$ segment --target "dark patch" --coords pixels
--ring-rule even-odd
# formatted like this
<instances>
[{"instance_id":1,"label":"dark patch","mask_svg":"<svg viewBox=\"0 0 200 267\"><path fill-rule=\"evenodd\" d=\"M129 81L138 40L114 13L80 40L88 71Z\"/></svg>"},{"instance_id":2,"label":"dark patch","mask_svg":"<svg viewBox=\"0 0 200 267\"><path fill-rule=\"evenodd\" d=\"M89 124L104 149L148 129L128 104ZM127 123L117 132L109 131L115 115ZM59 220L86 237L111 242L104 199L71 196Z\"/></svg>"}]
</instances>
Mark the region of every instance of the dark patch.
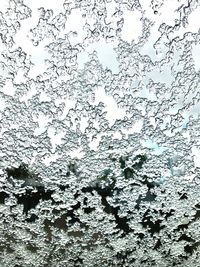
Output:
<instances>
[{"instance_id":1,"label":"dark patch","mask_svg":"<svg viewBox=\"0 0 200 267\"><path fill-rule=\"evenodd\" d=\"M185 234L183 234L178 240L178 241L182 241L183 240L189 242L194 242L195 240L189 236L188 236Z\"/></svg>"},{"instance_id":2,"label":"dark patch","mask_svg":"<svg viewBox=\"0 0 200 267\"><path fill-rule=\"evenodd\" d=\"M126 161L128 160L128 156L122 156L119 158L120 168L123 169L124 169L126 165Z\"/></svg>"},{"instance_id":3,"label":"dark patch","mask_svg":"<svg viewBox=\"0 0 200 267\"><path fill-rule=\"evenodd\" d=\"M114 207L109 204L107 200L107 197L113 195L115 182L114 182L109 186L103 187L103 188L97 185L93 187L86 187L81 189L82 192L88 192L93 193L91 192L96 191L101 197L101 203L103 207L104 205L104 212L108 213L106 214L110 214L114 215L116 224L117 224L117 228L118 228L123 231L123 235L129 233L131 230L128 224L129 219L125 217L122 218L118 216L119 207Z\"/></svg>"},{"instance_id":4,"label":"dark patch","mask_svg":"<svg viewBox=\"0 0 200 267\"><path fill-rule=\"evenodd\" d=\"M31 216L25 220L30 223L34 222L40 218L36 215L34 214L31 214Z\"/></svg>"},{"instance_id":5,"label":"dark patch","mask_svg":"<svg viewBox=\"0 0 200 267\"><path fill-rule=\"evenodd\" d=\"M141 195L139 195L138 199L136 201L135 209L139 210L140 209L140 205L142 201L146 202L150 202L155 201L155 199L157 195L153 193L149 190L148 190L145 197L143 199Z\"/></svg>"},{"instance_id":6,"label":"dark patch","mask_svg":"<svg viewBox=\"0 0 200 267\"><path fill-rule=\"evenodd\" d=\"M116 158L111 155L109 155L109 159L114 162L118 159Z\"/></svg>"},{"instance_id":7,"label":"dark patch","mask_svg":"<svg viewBox=\"0 0 200 267\"><path fill-rule=\"evenodd\" d=\"M139 162L134 163L132 166L132 168L136 170L140 170L143 166L143 165L146 161L147 160L147 156L145 155L137 155L134 159L134 160L138 160L139 158Z\"/></svg>"},{"instance_id":8,"label":"dark patch","mask_svg":"<svg viewBox=\"0 0 200 267\"><path fill-rule=\"evenodd\" d=\"M192 254L193 251L191 246L190 245L186 245L185 247L184 245L184 250L187 254L188 253Z\"/></svg>"},{"instance_id":9,"label":"dark patch","mask_svg":"<svg viewBox=\"0 0 200 267\"><path fill-rule=\"evenodd\" d=\"M120 208L118 207L114 207L112 206L108 203L105 195L101 195L102 197L101 202L104 207L104 212L108 213L106 214L110 214L114 215L116 224L117 224L117 228L123 231L123 236L129 233L131 230L128 224L129 219L125 217L119 217L118 212Z\"/></svg>"},{"instance_id":10,"label":"dark patch","mask_svg":"<svg viewBox=\"0 0 200 267\"><path fill-rule=\"evenodd\" d=\"M57 228L61 229L65 231L68 229L66 222L67 214L63 214L62 216L61 214L61 217L55 220L54 223L52 223L53 226Z\"/></svg>"},{"instance_id":11,"label":"dark patch","mask_svg":"<svg viewBox=\"0 0 200 267\"><path fill-rule=\"evenodd\" d=\"M83 209L86 214L88 214L92 212L93 211L95 211L95 208L88 207Z\"/></svg>"},{"instance_id":12,"label":"dark patch","mask_svg":"<svg viewBox=\"0 0 200 267\"><path fill-rule=\"evenodd\" d=\"M150 202L155 201L155 199L157 195L153 193L149 190L148 190L145 197L141 199L143 200L141 201L145 201Z\"/></svg>"},{"instance_id":13,"label":"dark patch","mask_svg":"<svg viewBox=\"0 0 200 267\"><path fill-rule=\"evenodd\" d=\"M102 187L104 188L98 187L99 186L94 187L94 190L98 192L97 193L103 197L112 196L113 194L113 189L114 191L113 185L109 185L111 186Z\"/></svg>"},{"instance_id":14,"label":"dark patch","mask_svg":"<svg viewBox=\"0 0 200 267\"><path fill-rule=\"evenodd\" d=\"M179 195L181 195L179 199L180 200L188 199L187 193L186 192L182 193L178 192Z\"/></svg>"},{"instance_id":15,"label":"dark patch","mask_svg":"<svg viewBox=\"0 0 200 267\"><path fill-rule=\"evenodd\" d=\"M191 244L189 244L185 246L184 245L184 250L187 254L188 253L192 255L195 250L199 247L200 243L200 242L196 242L190 245Z\"/></svg>"},{"instance_id":16,"label":"dark patch","mask_svg":"<svg viewBox=\"0 0 200 267\"><path fill-rule=\"evenodd\" d=\"M144 233L141 233L137 234L140 239L143 239L145 235Z\"/></svg>"},{"instance_id":17,"label":"dark patch","mask_svg":"<svg viewBox=\"0 0 200 267\"><path fill-rule=\"evenodd\" d=\"M132 165L132 169L136 170L140 170L143 166L143 165L146 161L147 160L147 156L145 155L138 155L132 160L137 161ZM120 168L123 169L126 167L126 161L130 158L127 156L122 156L119 158Z\"/></svg>"},{"instance_id":18,"label":"dark patch","mask_svg":"<svg viewBox=\"0 0 200 267\"><path fill-rule=\"evenodd\" d=\"M128 266L126 265L128 260L128 259L131 254L132 254L133 250L125 250L127 251L117 252L116 257L120 264L120 266ZM132 264L135 260L136 259L132 259Z\"/></svg>"},{"instance_id":19,"label":"dark patch","mask_svg":"<svg viewBox=\"0 0 200 267\"><path fill-rule=\"evenodd\" d=\"M75 267L78 266L76 267L81 266L82 266L83 262L83 260L79 257L74 261ZM80 264L82 265L79 265Z\"/></svg>"},{"instance_id":20,"label":"dark patch","mask_svg":"<svg viewBox=\"0 0 200 267\"><path fill-rule=\"evenodd\" d=\"M69 177L70 175L70 171L67 171L66 173L66 177Z\"/></svg>"},{"instance_id":21,"label":"dark patch","mask_svg":"<svg viewBox=\"0 0 200 267\"><path fill-rule=\"evenodd\" d=\"M195 216L194 215L194 220L198 220L200 217L200 210L197 210Z\"/></svg>"},{"instance_id":22,"label":"dark patch","mask_svg":"<svg viewBox=\"0 0 200 267\"><path fill-rule=\"evenodd\" d=\"M78 210L81 206L80 202L78 202L78 203L72 206L71 205L71 209L67 211L66 216L66 217L70 217L71 220L68 222L71 224L77 223L75 222L81 223L80 219L77 217L78 216L74 214L74 211Z\"/></svg>"},{"instance_id":23,"label":"dark patch","mask_svg":"<svg viewBox=\"0 0 200 267\"><path fill-rule=\"evenodd\" d=\"M93 195L93 191L95 191L100 195L105 197L108 196L112 196L113 194L115 182L113 182L113 183L107 186L103 187L101 187L101 186L97 184L98 185L94 186L83 187L81 190L83 193L89 192L90 193Z\"/></svg>"},{"instance_id":24,"label":"dark patch","mask_svg":"<svg viewBox=\"0 0 200 267\"><path fill-rule=\"evenodd\" d=\"M159 233L162 228L163 230L164 226L161 226L161 224L162 220L159 219L154 222L152 219L153 219L152 215L149 215L150 211L149 208L144 214L142 220L141 224L142 224L143 227L148 229L148 230L151 234L153 237L154 233ZM155 214L156 213L158 212L154 210Z\"/></svg>"},{"instance_id":25,"label":"dark patch","mask_svg":"<svg viewBox=\"0 0 200 267\"><path fill-rule=\"evenodd\" d=\"M83 260L79 257L75 259L70 259L69 262L73 264L74 267L79 267L83 266Z\"/></svg>"},{"instance_id":26,"label":"dark patch","mask_svg":"<svg viewBox=\"0 0 200 267\"><path fill-rule=\"evenodd\" d=\"M142 258L141 263L145 263L149 260L146 259L143 259Z\"/></svg>"},{"instance_id":27,"label":"dark patch","mask_svg":"<svg viewBox=\"0 0 200 267\"><path fill-rule=\"evenodd\" d=\"M129 219L126 217L122 217L124 218L119 217L117 213L114 213L115 219L117 226L117 228L123 231L122 237L123 237L133 231L132 230L129 226L128 223Z\"/></svg>"},{"instance_id":28,"label":"dark patch","mask_svg":"<svg viewBox=\"0 0 200 267\"><path fill-rule=\"evenodd\" d=\"M159 238L156 242L156 243L153 249L156 250L161 246L162 246L162 244Z\"/></svg>"},{"instance_id":29,"label":"dark patch","mask_svg":"<svg viewBox=\"0 0 200 267\"><path fill-rule=\"evenodd\" d=\"M70 162L68 165L68 170L66 174L67 177L70 176L71 172L72 173L76 176L80 175L79 174L77 170L77 164L74 162Z\"/></svg>"},{"instance_id":30,"label":"dark patch","mask_svg":"<svg viewBox=\"0 0 200 267\"><path fill-rule=\"evenodd\" d=\"M28 165L23 163L21 163L21 165L17 168L14 167L8 168L5 169L7 173L8 178L13 177L15 179L21 179L23 180L29 177L30 174L28 169Z\"/></svg>"},{"instance_id":31,"label":"dark patch","mask_svg":"<svg viewBox=\"0 0 200 267\"><path fill-rule=\"evenodd\" d=\"M134 172L134 170L132 168L128 167L124 169L124 175L125 179L128 179L133 178Z\"/></svg>"},{"instance_id":32,"label":"dark patch","mask_svg":"<svg viewBox=\"0 0 200 267\"><path fill-rule=\"evenodd\" d=\"M3 244L2 242L0 245L0 250L1 254L5 249L7 252L8 253L14 253L14 249L10 247L10 244L6 243Z\"/></svg>"},{"instance_id":33,"label":"dark patch","mask_svg":"<svg viewBox=\"0 0 200 267\"><path fill-rule=\"evenodd\" d=\"M149 190L157 186L160 186L158 184L153 181L149 181L149 177L146 175L145 174L142 178L141 183L147 186Z\"/></svg>"},{"instance_id":34,"label":"dark patch","mask_svg":"<svg viewBox=\"0 0 200 267\"><path fill-rule=\"evenodd\" d=\"M74 195L74 199L77 199L80 195L81 194L77 191Z\"/></svg>"},{"instance_id":35,"label":"dark patch","mask_svg":"<svg viewBox=\"0 0 200 267\"><path fill-rule=\"evenodd\" d=\"M28 248L26 249L33 253L37 253L37 252L39 248L35 246L32 244L27 244L26 248Z\"/></svg>"},{"instance_id":36,"label":"dark patch","mask_svg":"<svg viewBox=\"0 0 200 267\"><path fill-rule=\"evenodd\" d=\"M52 210L52 214L59 214L60 213L60 209L53 208Z\"/></svg>"},{"instance_id":37,"label":"dark patch","mask_svg":"<svg viewBox=\"0 0 200 267\"><path fill-rule=\"evenodd\" d=\"M173 215L174 215L175 211L174 209L170 209L170 211L165 213L161 210L160 209L160 214L163 215L165 214L165 218L166 220Z\"/></svg>"},{"instance_id":38,"label":"dark patch","mask_svg":"<svg viewBox=\"0 0 200 267\"><path fill-rule=\"evenodd\" d=\"M51 196L52 195L54 191L52 190L45 190L45 188L43 187L38 187L36 192L30 189L26 189L24 193L20 194L14 194L14 195L17 199L17 203L20 204L24 205L23 214L24 212L27 216L29 211L30 210L36 207L38 204L40 200L52 200L53 203L53 200Z\"/></svg>"},{"instance_id":39,"label":"dark patch","mask_svg":"<svg viewBox=\"0 0 200 267\"><path fill-rule=\"evenodd\" d=\"M142 200L142 198L140 194L138 198L136 201L135 209L139 210L140 208L140 204Z\"/></svg>"},{"instance_id":40,"label":"dark patch","mask_svg":"<svg viewBox=\"0 0 200 267\"><path fill-rule=\"evenodd\" d=\"M100 180L107 180L108 176L108 175L112 173L112 170L110 169L105 169L104 171L103 169L103 174L99 177L97 178Z\"/></svg>"},{"instance_id":41,"label":"dark patch","mask_svg":"<svg viewBox=\"0 0 200 267\"><path fill-rule=\"evenodd\" d=\"M65 191L65 189L69 189L69 185L59 185L59 187L61 191Z\"/></svg>"},{"instance_id":42,"label":"dark patch","mask_svg":"<svg viewBox=\"0 0 200 267\"><path fill-rule=\"evenodd\" d=\"M52 240L52 235L51 226L52 222L50 220L46 219L45 219L43 223L44 227L44 232L45 230L47 239L51 242Z\"/></svg>"},{"instance_id":43,"label":"dark patch","mask_svg":"<svg viewBox=\"0 0 200 267\"><path fill-rule=\"evenodd\" d=\"M89 187L91 186L87 187L84 187L80 190L84 193L88 192L91 193L93 196L94 187Z\"/></svg>"},{"instance_id":44,"label":"dark patch","mask_svg":"<svg viewBox=\"0 0 200 267\"><path fill-rule=\"evenodd\" d=\"M5 204L5 199L9 197L9 194L4 191L1 191L0 194L0 204Z\"/></svg>"},{"instance_id":45,"label":"dark patch","mask_svg":"<svg viewBox=\"0 0 200 267\"><path fill-rule=\"evenodd\" d=\"M142 265L143 267L143 263L147 263L148 264L144 266L146 266L153 267L151 266L156 266L156 261L154 259L150 259L150 257L149 257L146 259L141 260L141 265L142 263L141 267Z\"/></svg>"},{"instance_id":46,"label":"dark patch","mask_svg":"<svg viewBox=\"0 0 200 267\"><path fill-rule=\"evenodd\" d=\"M182 224L178 225L177 230L176 228L177 231L184 230L188 228L190 222L187 224Z\"/></svg>"},{"instance_id":47,"label":"dark patch","mask_svg":"<svg viewBox=\"0 0 200 267\"><path fill-rule=\"evenodd\" d=\"M83 203L86 207L88 203L88 198L86 196L83 201Z\"/></svg>"},{"instance_id":48,"label":"dark patch","mask_svg":"<svg viewBox=\"0 0 200 267\"><path fill-rule=\"evenodd\" d=\"M79 237L79 238L83 236L85 234L81 231L75 230L77 231L69 231L67 232L68 236Z\"/></svg>"}]
</instances>

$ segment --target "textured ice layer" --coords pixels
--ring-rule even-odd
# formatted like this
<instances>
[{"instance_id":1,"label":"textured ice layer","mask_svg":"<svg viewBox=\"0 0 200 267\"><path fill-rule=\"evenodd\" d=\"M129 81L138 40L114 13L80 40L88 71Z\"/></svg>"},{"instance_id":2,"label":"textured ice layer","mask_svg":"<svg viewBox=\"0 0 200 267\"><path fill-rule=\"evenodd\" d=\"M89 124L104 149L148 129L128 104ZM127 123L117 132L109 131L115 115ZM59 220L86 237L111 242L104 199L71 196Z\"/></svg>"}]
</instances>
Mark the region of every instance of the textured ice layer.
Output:
<instances>
[{"instance_id":1,"label":"textured ice layer","mask_svg":"<svg viewBox=\"0 0 200 267\"><path fill-rule=\"evenodd\" d=\"M200 2L193 0L82 0L49 1L33 0L0 0L0 190L0 266L4 267L57 266L82 266L86 267L115 266L157 266L161 267L178 266L199 266L200 234L199 230L200 206L200 171L199 104L200 64L199 58L200 48L199 15Z\"/></svg>"}]
</instances>

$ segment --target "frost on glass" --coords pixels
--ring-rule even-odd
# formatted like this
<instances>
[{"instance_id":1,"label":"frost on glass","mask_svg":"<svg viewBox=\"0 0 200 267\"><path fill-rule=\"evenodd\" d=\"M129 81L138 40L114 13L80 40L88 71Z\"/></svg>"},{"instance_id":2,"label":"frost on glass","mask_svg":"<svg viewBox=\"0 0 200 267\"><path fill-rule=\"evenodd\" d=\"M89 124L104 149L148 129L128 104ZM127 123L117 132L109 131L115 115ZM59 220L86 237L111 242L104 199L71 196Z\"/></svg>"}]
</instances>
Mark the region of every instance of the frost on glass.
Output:
<instances>
[{"instance_id":1,"label":"frost on glass","mask_svg":"<svg viewBox=\"0 0 200 267\"><path fill-rule=\"evenodd\" d=\"M193 0L137 0L123 1L117 0L57 1L1 0L0 5L0 161L0 265L20 267L31 266L164 266L199 266L200 240L199 224L200 212L200 168L199 109L200 43L199 22L200 2Z\"/></svg>"}]
</instances>

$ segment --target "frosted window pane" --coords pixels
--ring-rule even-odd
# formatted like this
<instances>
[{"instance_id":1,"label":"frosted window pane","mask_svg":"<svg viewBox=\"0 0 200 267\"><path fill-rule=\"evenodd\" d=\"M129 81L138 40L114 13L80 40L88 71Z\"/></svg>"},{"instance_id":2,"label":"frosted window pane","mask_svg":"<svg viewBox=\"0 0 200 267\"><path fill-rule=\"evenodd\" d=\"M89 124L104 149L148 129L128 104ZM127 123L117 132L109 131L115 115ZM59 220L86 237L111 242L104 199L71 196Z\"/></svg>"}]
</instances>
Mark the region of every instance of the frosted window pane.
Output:
<instances>
[{"instance_id":1,"label":"frosted window pane","mask_svg":"<svg viewBox=\"0 0 200 267\"><path fill-rule=\"evenodd\" d=\"M57 266L83 266L87 267L114 266L157 266L161 267L178 266L200 266L199 254L200 242L199 222L200 214L200 140L199 136L200 120L199 86L200 82L200 39L199 22L200 2L195 0L54 0L0 0L0 208L0 267Z\"/></svg>"}]
</instances>

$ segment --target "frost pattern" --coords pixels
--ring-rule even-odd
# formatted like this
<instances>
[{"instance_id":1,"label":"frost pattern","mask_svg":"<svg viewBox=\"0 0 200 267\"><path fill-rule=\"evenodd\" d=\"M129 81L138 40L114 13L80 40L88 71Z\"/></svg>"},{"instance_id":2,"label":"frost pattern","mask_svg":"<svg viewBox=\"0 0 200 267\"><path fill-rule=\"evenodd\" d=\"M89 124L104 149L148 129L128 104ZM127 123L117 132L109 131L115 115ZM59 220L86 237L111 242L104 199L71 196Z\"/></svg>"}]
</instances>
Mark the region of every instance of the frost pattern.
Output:
<instances>
[{"instance_id":1,"label":"frost pattern","mask_svg":"<svg viewBox=\"0 0 200 267\"><path fill-rule=\"evenodd\" d=\"M36 266L160 266L199 266L200 242L199 226L200 210L200 202L199 177L200 173L199 102L200 67L198 57L200 50L200 35L198 21L200 2L193 0L86 0L44 1L2 0L0 6L0 45L1 49L0 62L0 158L0 263L2 267L13 266L17 267Z\"/></svg>"}]
</instances>

